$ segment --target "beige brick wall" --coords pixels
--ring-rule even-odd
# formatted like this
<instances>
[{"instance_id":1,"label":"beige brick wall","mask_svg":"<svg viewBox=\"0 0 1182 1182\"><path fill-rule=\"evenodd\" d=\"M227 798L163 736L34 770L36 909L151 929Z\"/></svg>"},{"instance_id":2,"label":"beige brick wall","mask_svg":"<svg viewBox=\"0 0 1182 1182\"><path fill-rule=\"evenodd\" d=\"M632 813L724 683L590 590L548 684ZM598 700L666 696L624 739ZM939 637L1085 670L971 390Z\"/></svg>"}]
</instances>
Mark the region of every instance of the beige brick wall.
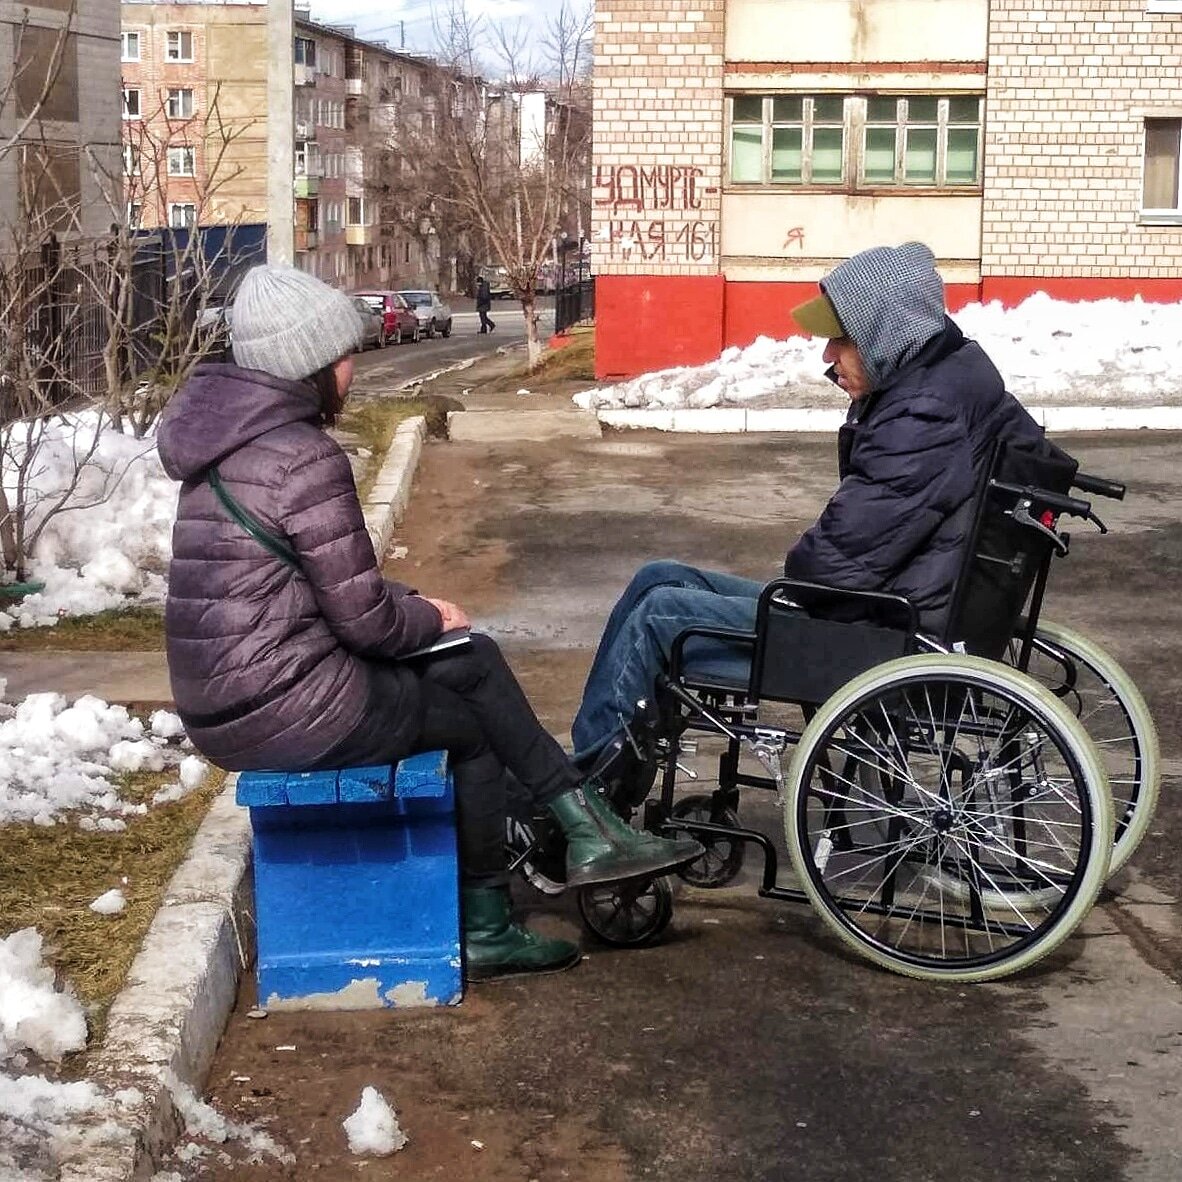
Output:
<instances>
[{"instance_id":1,"label":"beige brick wall","mask_svg":"<svg viewBox=\"0 0 1182 1182\"><path fill-rule=\"evenodd\" d=\"M596 274L710 275L719 273L720 201L723 152L723 41L725 0L596 0L592 236Z\"/></svg>"},{"instance_id":2,"label":"beige brick wall","mask_svg":"<svg viewBox=\"0 0 1182 1182\"><path fill-rule=\"evenodd\" d=\"M1145 0L991 0L982 242L982 275L1176 278L1182 275L1182 225L1147 225L1141 216L1143 173L1143 119L1156 113L1169 118L1182 114L1182 15L1147 15Z\"/></svg>"}]
</instances>

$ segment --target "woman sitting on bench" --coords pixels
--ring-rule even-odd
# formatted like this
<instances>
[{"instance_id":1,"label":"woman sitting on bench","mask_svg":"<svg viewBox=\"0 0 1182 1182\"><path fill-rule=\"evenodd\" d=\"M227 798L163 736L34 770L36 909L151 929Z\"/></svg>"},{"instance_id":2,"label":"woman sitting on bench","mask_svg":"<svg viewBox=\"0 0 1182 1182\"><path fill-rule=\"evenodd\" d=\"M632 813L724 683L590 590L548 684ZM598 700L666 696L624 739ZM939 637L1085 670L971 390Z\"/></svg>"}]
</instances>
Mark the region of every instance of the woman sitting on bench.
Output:
<instances>
[{"instance_id":1,"label":"woman sitting on bench","mask_svg":"<svg viewBox=\"0 0 1182 1182\"><path fill-rule=\"evenodd\" d=\"M312 770L391 763L413 753L444 748L450 755L457 800L466 973L469 979L570 967L580 956L575 944L541 937L511 923L505 846L506 768L557 820L567 838L568 886L578 886L666 872L701 855L697 842L666 840L633 830L623 822L541 726L496 644L483 635L436 653L412 657L446 630L469 626L462 609L383 578L364 521L348 458L324 428L336 422L349 388L362 324L347 297L297 269L267 265L248 271L233 302L233 364L202 364L165 409L158 434L159 453L169 475L181 481L165 620L172 693L190 739L203 754L227 769Z\"/></svg>"}]
</instances>

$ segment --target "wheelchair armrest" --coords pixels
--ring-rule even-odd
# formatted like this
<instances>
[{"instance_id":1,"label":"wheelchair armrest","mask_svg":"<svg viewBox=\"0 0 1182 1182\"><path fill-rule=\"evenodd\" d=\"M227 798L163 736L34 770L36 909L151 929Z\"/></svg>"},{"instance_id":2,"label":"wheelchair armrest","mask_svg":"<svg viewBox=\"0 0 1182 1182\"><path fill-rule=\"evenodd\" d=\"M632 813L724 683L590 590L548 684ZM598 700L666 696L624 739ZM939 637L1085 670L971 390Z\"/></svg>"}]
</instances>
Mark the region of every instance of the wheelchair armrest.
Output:
<instances>
[{"instance_id":1,"label":"wheelchair armrest","mask_svg":"<svg viewBox=\"0 0 1182 1182\"><path fill-rule=\"evenodd\" d=\"M681 631L675 638L671 649L669 671L670 678L679 680L682 675L683 651L685 643L690 639L697 637L749 645L754 649L757 634L743 630L716 628L704 626L691 626Z\"/></svg>"},{"instance_id":2,"label":"wheelchair armrest","mask_svg":"<svg viewBox=\"0 0 1182 1182\"><path fill-rule=\"evenodd\" d=\"M812 616L841 620L869 620L913 635L919 631L918 611L906 597L891 593L856 590L783 577L772 580L765 586L760 596L757 609L756 634L762 632L771 607L788 607L803 611Z\"/></svg>"}]
</instances>

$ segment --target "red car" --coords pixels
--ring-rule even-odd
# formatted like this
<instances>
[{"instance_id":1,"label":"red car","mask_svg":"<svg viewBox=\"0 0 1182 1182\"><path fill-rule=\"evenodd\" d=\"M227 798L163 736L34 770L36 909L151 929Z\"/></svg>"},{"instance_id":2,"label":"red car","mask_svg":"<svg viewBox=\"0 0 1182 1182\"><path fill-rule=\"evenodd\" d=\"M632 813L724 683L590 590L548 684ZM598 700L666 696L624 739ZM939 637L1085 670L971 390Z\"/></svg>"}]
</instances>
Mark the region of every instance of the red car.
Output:
<instances>
[{"instance_id":1,"label":"red car","mask_svg":"<svg viewBox=\"0 0 1182 1182\"><path fill-rule=\"evenodd\" d=\"M356 297L363 299L375 309L382 312L384 319L384 342L398 344L406 340L417 343L420 339L419 321L414 311L398 292L390 290L366 290L353 293Z\"/></svg>"}]
</instances>

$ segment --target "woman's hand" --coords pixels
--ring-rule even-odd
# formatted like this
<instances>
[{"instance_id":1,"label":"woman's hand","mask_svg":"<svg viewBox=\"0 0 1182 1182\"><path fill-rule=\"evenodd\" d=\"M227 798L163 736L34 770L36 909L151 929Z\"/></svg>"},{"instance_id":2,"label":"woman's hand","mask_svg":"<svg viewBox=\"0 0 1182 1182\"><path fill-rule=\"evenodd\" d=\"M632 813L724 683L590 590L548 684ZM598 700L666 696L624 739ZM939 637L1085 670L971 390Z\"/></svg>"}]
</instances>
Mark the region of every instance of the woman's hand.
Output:
<instances>
[{"instance_id":1,"label":"woman's hand","mask_svg":"<svg viewBox=\"0 0 1182 1182\"><path fill-rule=\"evenodd\" d=\"M470 627L470 621L465 612L458 606L448 601L424 597L428 603L432 604L440 613L442 620L442 631L449 631L453 629Z\"/></svg>"}]
</instances>

